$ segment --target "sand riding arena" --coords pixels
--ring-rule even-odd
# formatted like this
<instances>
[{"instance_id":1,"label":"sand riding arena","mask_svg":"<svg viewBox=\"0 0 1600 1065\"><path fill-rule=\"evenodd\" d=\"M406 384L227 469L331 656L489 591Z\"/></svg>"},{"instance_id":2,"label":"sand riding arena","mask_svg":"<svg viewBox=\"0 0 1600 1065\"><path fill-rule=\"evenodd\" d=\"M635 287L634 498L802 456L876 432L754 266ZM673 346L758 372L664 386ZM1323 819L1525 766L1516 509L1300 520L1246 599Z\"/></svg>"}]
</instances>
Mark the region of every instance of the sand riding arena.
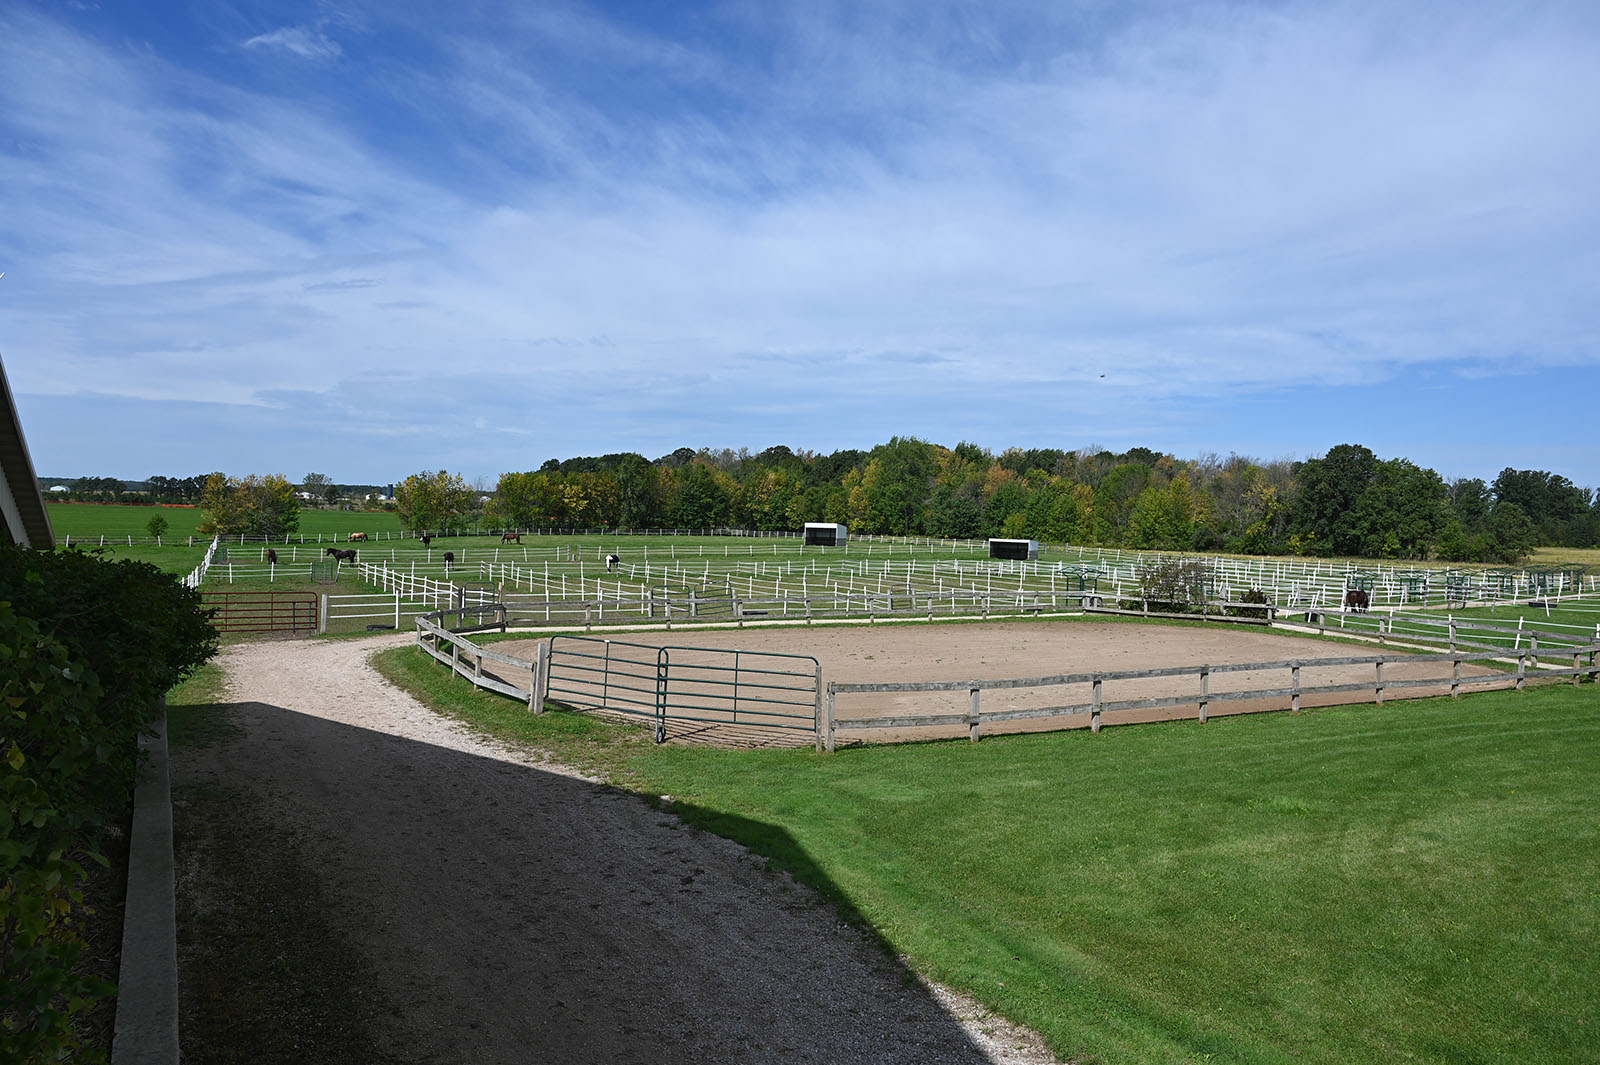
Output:
<instances>
[{"instance_id":1,"label":"sand riding arena","mask_svg":"<svg viewBox=\"0 0 1600 1065\"><path fill-rule=\"evenodd\" d=\"M1523 683L1517 663L1492 665L1465 653L1408 655L1393 648L1321 643L1256 627L1224 629L1137 623L1010 622L612 633L609 638L566 636L472 644L469 637L419 635L419 644L476 682L535 705L536 684L553 704L640 720L665 741L733 746L846 745L970 737L1003 734L1199 718L1456 693ZM1021 679L1043 679L1049 684L1018 684Z\"/></svg>"}]
</instances>

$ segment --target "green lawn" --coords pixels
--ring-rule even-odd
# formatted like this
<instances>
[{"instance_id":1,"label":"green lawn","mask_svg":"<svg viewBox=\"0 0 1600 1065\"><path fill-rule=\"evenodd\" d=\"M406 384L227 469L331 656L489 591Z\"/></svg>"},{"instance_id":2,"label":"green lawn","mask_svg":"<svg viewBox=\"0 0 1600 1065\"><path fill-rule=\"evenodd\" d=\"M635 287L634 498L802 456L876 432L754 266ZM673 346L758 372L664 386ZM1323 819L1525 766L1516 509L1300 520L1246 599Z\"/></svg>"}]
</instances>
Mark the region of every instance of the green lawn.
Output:
<instances>
[{"instance_id":1,"label":"green lawn","mask_svg":"<svg viewBox=\"0 0 1600 1065\"><path fill-rule=\"evenodd\" d=\"M379 655L382 670L441 708L508 739L543 747L650 795L670 795L687 819L740 840L829 894L921 970L1040 1030L1065 1059L1111 1063L1600 1062L1600 824L1592 803L1600 785L1600 688L1561 686L1469 697L1154 726L848 750L837 754L654 747L631 731L560 712L532 718L511 701L473 691L407 647Z\"/></svg>"},{"instance_id":2,"label":"green lawn","mask_svg":"<svg viewBox=\"0 0 1600 1065\"><path fill-rule=\"evenodd\" d=\"M166 540L198 535L195 527L203 520L204 512L196 507L145 506L82 503L46 503L57 540L71 540L122 537L146 538L148 523L157 513L166 518L169 524ZM359 531L374 535L398 535L401 531L400 521L393 512L305 509L300 512L298 534L314 538L320 534L337 538Z\"/></svg>"}]
</instances>

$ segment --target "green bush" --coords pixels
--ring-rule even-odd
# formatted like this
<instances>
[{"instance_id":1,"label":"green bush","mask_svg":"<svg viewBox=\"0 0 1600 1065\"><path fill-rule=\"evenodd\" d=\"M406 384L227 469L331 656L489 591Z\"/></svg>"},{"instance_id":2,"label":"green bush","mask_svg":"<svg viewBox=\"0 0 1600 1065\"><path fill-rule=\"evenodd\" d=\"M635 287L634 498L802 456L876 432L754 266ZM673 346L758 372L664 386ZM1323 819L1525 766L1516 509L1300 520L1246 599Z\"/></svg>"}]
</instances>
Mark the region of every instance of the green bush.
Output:
<instances>
[{"instance_id":1,"label":"green bush","mask_svg":"<svg viewBox=\"0 0 1600 1065\"><path fill-rule=\"evenodd\" d=\"M1269 618L1272 614L1268 608L1272 603L1270 596L1262 589L1252 588L1238 595L1238 602L1264 605L1259 607L1250 607L1242 606L1226 608L1226 613L1232 616L1250 618Z\"/></svg>"},{"instance_id":2,"label":"green bush","mask_svg":"<svg viewBox=\"0 0 1600 1065\"><path fill-rule=\"evenodd\" d=\"M1199 559L1174 558L1149 561L1140 566L1139 575L1142 597L1151 610L1176 613L1197 612L1207 600L1212 575L1209 566Z\"/></svg>"},{"instance_id":3,"label":"green bush","mask_svg":"<svg viewBox=\"0 0 1600 1065\"><path fill-rule=\"evenodd\" d=\"M197 593L147 563L109 562L81 552L43 553L0 544L0 875L0 1061L26 1063L92 1057L79 1043L72 1019L115 989L75 970L82 953L82 889L86 862L106 863L95 842L106 816L125 811L138 770L138 736L150 726L161 696L216 651L216 636Z\"/></svg>"}]
</instances>

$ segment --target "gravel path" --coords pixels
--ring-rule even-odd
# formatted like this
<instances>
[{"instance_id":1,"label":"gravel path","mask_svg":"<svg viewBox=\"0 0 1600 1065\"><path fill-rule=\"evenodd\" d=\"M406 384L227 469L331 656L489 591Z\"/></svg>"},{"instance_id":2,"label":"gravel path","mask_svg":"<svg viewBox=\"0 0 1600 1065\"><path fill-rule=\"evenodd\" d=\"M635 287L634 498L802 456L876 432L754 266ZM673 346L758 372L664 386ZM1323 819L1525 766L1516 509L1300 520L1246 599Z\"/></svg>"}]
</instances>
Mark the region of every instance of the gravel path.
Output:
<instances>
[{"instance_id":1,"label":"gravel path","mask_svg":"<svg viewBox=\"0 0 1600 1065\"><path fill-rule=\"evenodd\" d=\"M733 843L696 830L630 795L485 740L427 710L370 669L368 655L406 636L370 640L273 642L231 646L222 654L236 730L210 747L181 753L174 768L188 785L247 789L311 851L333 925L348 931L376 985L352 997L371 1006L365 1023L387 1058L418 1062L702 1063L707 1062L1050 1063L1036 1039L912 978L867 935L841 924L832 908Z\"/></svg>"}]
</instances>

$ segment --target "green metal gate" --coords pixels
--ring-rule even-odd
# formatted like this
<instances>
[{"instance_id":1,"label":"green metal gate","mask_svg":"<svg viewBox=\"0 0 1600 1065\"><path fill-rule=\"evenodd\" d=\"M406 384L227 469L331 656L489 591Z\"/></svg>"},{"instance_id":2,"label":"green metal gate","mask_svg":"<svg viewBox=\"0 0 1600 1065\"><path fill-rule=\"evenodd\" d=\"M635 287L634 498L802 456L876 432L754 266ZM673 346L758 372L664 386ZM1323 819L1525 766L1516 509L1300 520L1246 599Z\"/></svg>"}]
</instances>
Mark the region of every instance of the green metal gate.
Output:
<instances>
[{"instance_id":1,"label":"green metal gate","mask_svg":"<svg viewBox=\"0 0 1600 1065\"><path fill-rule=\"evenodd\" d=\"M605 710L652 722L657 742L698 734L704 737L759 742L787 737L791 742L801 733L817 737L821 705L821 668L815 657L729 649L650 645L588 637L558 636L551 638L547 694L549 699L579 709Z\"/></svg>"}]
</instances>

